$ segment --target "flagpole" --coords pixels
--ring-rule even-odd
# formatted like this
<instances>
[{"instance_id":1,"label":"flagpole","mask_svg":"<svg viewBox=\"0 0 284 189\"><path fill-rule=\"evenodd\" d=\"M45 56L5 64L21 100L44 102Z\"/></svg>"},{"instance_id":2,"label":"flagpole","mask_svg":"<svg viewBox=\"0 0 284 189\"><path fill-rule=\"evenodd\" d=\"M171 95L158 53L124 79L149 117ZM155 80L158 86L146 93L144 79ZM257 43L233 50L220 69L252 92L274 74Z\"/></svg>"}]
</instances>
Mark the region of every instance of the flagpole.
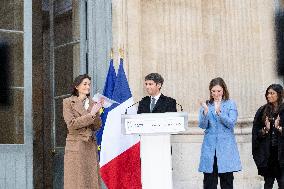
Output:
<instances>
[{"instance_id":1,"label":"flagpole","mask_svg":"<svg viewBox=\"0 0 284 189\"><path fill-rule=\"evenodd\" d=\"M121 59L124 59L124 50L121 48L119 48L119 55Z\"/></svg>"},{"instance_id":2,"label":"flagpole","mask_svg":"<svg viewBox=\"0 0 284 189\"><path fill-rule=\"evenodd\" d=\"M113 59L113 48L111 48L110 55L110 59Z\"/></svg>"}]
</instances>

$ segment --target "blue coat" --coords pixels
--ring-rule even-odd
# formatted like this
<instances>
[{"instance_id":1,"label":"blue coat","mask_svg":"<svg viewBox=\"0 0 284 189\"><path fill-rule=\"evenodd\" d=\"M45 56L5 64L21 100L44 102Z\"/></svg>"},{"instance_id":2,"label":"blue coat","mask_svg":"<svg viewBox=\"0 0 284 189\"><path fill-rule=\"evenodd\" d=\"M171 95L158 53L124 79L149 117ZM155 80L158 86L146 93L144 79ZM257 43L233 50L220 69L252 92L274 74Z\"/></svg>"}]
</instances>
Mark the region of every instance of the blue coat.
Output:
<instances>
[{"instance_id":1,"label":"blue coat","mask_svg":"<svg viewBox=\"0 0 284 189\"><path fill-rule=\"evenodd\" d=\"M199 127L206 130L204 132L204 137L202 146L201 153L199 168L199 172L209 173L213 173L213 167L215 151L216 151L217 162L218 168L218 173L232 172L241 171L241 164L239 154L235 137L234 132L234 127L236 123L238 114L236 104L231 100L223 100L221 103L221 112L218 116L215 112L214 104L208 104L209 111L205 117L203 113L204 107L201 108L199 114Z\"/></svg>"}]
</instances>

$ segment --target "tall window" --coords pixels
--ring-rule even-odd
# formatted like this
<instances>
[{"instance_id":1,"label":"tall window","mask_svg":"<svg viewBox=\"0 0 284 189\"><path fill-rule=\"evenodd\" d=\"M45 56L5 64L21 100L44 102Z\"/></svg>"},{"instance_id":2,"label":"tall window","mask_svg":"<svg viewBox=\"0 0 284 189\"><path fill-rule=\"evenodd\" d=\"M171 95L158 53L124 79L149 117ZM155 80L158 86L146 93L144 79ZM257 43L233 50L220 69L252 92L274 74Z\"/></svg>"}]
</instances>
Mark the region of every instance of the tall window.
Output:
<instances>
[{"instance_id":1,"label":"tall window","mask_svg":"<svg viewBox=\"0 0 284 189\"><path fill-rule=\"evenodd\" d=\"M0 137L0 144L24 144L24 107L23 103L24 91L24 74L23 41L23 0L1 0L0 3Z\"/></svg>"},{"instance_id":2,"label":"tall window","mask_svg":"<svg viewBox=\"0 0 284 189\"><path fill-rule=\"evenodd\" d=\"M80 53L82 46L82 39L80 18L80 8L83 1L73 0L56 0L52 1L48 0L43 0L44 21L43 42L44 59L50 74L50 82L49 80L51 91L51 115L52 133L54 148L58 147L63 148L65 145L65 141L67 130L62 114L62 100L70 94L70 86L73 82L73 78L80 73L80 65L82 64L80 61Z\"/></svg>"}]
</instances>

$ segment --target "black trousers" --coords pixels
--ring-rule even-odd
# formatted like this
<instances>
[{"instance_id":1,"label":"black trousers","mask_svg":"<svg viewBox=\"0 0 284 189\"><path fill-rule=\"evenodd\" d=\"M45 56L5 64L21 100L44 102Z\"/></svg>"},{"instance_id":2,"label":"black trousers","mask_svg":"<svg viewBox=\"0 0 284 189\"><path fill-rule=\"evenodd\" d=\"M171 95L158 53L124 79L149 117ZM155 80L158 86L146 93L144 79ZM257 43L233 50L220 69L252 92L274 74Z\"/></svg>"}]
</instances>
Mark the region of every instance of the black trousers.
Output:
<instances>
[{"instance_id":1,"label":"black trousers","mask_svg":"<svg viewBox=\"0 0 284 189\"><path fill-rule=\"evenodd\" d=\"M280 189L284 189L284 174L280 174L282 175L278 177L264 177L264 181L265 181L264 185L264 189L272 189L273 187L273 185L276 178L278 184L278 188Z\"/></svg>"},{"instance_id":2,"label":"black trousers","mask_svg":"<svg viewBox=\"0 0 284 189\"><path fill-rule=\"evenodd\" d=\"M214 157L213 172L214 173L204 173L203 188L206 189L217 189L218 181L218 176L220 179L220 183L221 189L233 189L233 181L234 179L233 172L222 173L218 173L217 159L215 155Z\"/></svg>"},{"instance_id":3,"label":"black trousers","mask_svg":"<svg viewBox=\"0 0 284 189\"><path fill-rule=\"evenodd\" d=\"M278 147L276 146L272 146L271 149L270 156L268 162L268 166L266 172L266 174L264 174L264 181L265 181L264 185L264 189L272 189L275 179L277 180L278 185L279 189L284 189L284 168L282 167L280 167L278 159Z\"/></svg>"},{"instance_id":4,"label":"black trousers","mask_svg":"<svg viewBox=\"0 0 284 189\"><path fill-rule=\"evenodd\" d=\"M274 181L277 180L278 186L279 189L284 189L284 168L280 168L278 163L277 161L278 166L277 164L278 167L274 167L275 169L279 169L277 170L277 174L266 174L264 177L264 181L265 181L264 185L264 189L272 189L273 187ZM273 167L270 167L270 170L274 168Z\"/></svg>"}]
</instances>

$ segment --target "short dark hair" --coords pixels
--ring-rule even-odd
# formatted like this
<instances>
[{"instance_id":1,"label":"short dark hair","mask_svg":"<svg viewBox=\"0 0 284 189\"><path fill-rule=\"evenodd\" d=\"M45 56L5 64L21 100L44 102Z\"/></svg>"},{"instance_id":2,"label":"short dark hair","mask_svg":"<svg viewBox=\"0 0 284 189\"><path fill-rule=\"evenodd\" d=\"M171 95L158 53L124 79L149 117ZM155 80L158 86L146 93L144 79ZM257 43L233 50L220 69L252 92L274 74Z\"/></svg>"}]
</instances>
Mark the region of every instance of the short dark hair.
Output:
<instances>
[{"instance_id":1,"label":"short dark hair","mask_svg":"<svg viewBox=\"0 0 284 189\"><path fill-rule=\"evenodd\" d=\"M76 87L81 84L83 80L87 78L87 79L91 80L91 77L87 75L89 74L83 74L81 75L80 75L75 78L71 87L71 94L74 96L79 96L78 89L77 91ZM90 94L87 94L87 96L90 96Z\"/></svg>"},{"instance_id":2,"label":"short dark hair","mask_svg":"<svg viewBox=\"0 0 284 189\"><path fill-rule=\"evenodd\" d=\"M210 98L209 102L210 101L211 104L214 100L211 94L211 90L214 86L218 85L222 87L223 91L223 94L222 99L227 100L229 100L229 94L226 84L222 78L220 77L216 77L218 78L215 78L211 80L209 86Z\"/></svg>"},{"instance_id":3,"label":"short dark hair","mask_svg":"<svg viewBox=\"0 0 284 189\"><path fill-rule=\"evenodd\" d=\"M162 87L164 81L163 77L158 73L151 73L145 76L145 81L149 80L153 80L156 84L159 84L160 83Z\"/></svg>"}]
</instances>

